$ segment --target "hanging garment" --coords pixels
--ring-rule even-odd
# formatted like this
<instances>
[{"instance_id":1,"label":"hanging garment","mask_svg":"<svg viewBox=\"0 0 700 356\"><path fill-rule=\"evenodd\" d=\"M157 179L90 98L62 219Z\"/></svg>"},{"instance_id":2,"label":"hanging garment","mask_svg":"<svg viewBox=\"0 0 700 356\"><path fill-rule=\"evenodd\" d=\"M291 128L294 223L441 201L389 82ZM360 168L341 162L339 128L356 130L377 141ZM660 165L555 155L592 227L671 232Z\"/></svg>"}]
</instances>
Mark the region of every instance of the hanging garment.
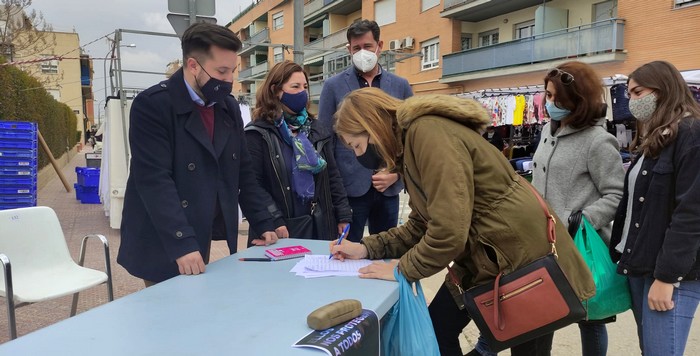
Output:
<instances>
[{"instance_id":1,"label":"hanging garment","mask_svg":"<svg viewBox=\"0 0 700 356\"><path fill-rule=\"evenodd\" d=\"M627 84L616 84L610 87L610 92L612 100L612 105L613 121L622 121L634 119L633 115L630 113L628 105L629 101L627 90Z\"/></svg>"}]
</instances>

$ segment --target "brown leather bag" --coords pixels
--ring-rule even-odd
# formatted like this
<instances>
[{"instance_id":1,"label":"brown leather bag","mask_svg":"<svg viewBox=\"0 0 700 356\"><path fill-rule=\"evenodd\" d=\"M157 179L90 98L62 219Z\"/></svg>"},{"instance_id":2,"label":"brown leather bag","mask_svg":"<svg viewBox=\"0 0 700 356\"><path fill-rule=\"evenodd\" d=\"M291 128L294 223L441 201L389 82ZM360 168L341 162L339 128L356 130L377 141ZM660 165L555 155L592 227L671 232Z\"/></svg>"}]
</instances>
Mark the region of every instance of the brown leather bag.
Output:
<instances>
[{"instance_id":1,"label":"brown leather bag","mask_svg":"<svg viewBox=\"0 0 700 356\"><path fill-rule=\"evenodd\" d=\"M583 319L586 315L586 311L557 262L555 227L556 221L549 211L545 202L533 187L528 183L523 181L535 194L545 214L547 222L548 240L551 246L551 252L544 256L508 274L499 273L495 281L474 287L464 292L462 296L471 319L475 322L483 337L487 340L492 351L497 352L547 334ZM450 269L453 281L461 291L461 286Z\"/></svg>"}]
</instances>

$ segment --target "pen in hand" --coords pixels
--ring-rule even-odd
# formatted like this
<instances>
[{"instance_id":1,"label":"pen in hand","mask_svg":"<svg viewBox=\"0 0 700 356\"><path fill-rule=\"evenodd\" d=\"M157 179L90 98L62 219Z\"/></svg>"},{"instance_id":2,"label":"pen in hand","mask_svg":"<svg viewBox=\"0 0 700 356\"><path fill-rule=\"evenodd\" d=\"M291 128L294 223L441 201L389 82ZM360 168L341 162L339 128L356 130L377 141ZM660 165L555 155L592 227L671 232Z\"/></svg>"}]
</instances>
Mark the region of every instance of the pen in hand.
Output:
<instances>
[{"instance_id":1,"label":"pen in hand","mask_svg":"<svg viewBox=\"0 0 700 356\"><path fill-rule=\"evenodd\" d=\"M340 245L343 239L347 234L349 230L350 226L350 223L348 223L343 230L343 231L338 240L336 245ZM329 257L329 261L333 256L332 252Z\"/></svg>"}]
</instances>

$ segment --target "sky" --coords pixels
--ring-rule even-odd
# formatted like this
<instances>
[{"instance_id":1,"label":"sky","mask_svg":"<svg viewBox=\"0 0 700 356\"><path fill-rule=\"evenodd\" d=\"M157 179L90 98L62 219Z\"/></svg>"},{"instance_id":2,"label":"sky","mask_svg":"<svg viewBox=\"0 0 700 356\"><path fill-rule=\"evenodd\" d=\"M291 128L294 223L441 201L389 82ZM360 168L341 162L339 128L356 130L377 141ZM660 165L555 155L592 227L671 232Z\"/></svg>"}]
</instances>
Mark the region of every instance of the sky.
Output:
<instances>
[{"instance_id":1,"label":"sky","mask_svg":"<svg viewBox=\"0 0 700 356\"><path fill-rule=\"evenodd\" d=\"M53 26L54 31L78 33L81 45L86 53L95 58L107 58L110 49L108 40L103 38L89 45L89 43L118 29L139 30L175 34L166 17L168 10L168 0L34 0L30 8L42 13L47 22ZM125 34L121 45L136 44L134 48L121 48L122 68L133 70L165 72L167 63L182 57L179 39L172 37L151 36L131 34ZM251 4L254 0L215 0L215 16L218 24L225 25L242 10ZM105 66L102 60L94 60L93 89L96 104L104 105L98 101L105 99L104 81ZM125 74L124 84L129 87L146 88L164 79L164 76L145 74ZM99 109L95 106L96 117Z\"/></svg>"}]
</instances>

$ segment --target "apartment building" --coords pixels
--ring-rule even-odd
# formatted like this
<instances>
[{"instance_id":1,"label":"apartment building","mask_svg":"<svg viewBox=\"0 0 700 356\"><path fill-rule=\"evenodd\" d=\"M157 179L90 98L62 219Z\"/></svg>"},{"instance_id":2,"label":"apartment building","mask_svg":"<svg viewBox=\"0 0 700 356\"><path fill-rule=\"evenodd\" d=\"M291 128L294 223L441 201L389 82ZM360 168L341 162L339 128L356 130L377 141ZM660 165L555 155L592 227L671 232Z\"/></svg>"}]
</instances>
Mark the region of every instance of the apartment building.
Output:
<instances>
[{"instance_id":1,"label":"apartment building","mask_svg":"<svg viewBox=\"0 0 700 356\"><path fill-rule=\"evenodd\" d=\"M545 70L566 61L578 60L590 63L603 78L629 73L641 64L657 59L670 61L682 71L700 70L700 47L691 44L693 38L700 37L700 0L372 0L306 0L304 7L304 66L310 74L312 100L317 101L323 81L351 64L347 49L346 28L360 18L372 19L380 23L384 45L380 61L384 68L406 78L417 95L428 93L460 94L494 88L520 88L541 85ZM293 22L293 0L259 0L234 18L229 27L240 36L244 43L234 94L251 97L273 63L292 58Z\"/></svg>"},{"instance_id":2,"label":"apartment building","mask_svg":"<svg viewBox=\"0 0 700 356\"><path fill-rule=\"evenodd\" d=\"M38 47L15 48L14 61L32 61L44 58L48 59L34 63L20 64L20 68L37 79L42 85L44 89L58 101L67 105L71 108L78 119L76 130L84 133L94 122L94 112L92 102L93 98L92 89L92 61L89 56L81 54L79 35L73 32L37 32L38 36L43 37L45 45L41 46L40 52L36 51ZM63 58L55 58L59 55Z\"/></svg>"}]
</instances>

